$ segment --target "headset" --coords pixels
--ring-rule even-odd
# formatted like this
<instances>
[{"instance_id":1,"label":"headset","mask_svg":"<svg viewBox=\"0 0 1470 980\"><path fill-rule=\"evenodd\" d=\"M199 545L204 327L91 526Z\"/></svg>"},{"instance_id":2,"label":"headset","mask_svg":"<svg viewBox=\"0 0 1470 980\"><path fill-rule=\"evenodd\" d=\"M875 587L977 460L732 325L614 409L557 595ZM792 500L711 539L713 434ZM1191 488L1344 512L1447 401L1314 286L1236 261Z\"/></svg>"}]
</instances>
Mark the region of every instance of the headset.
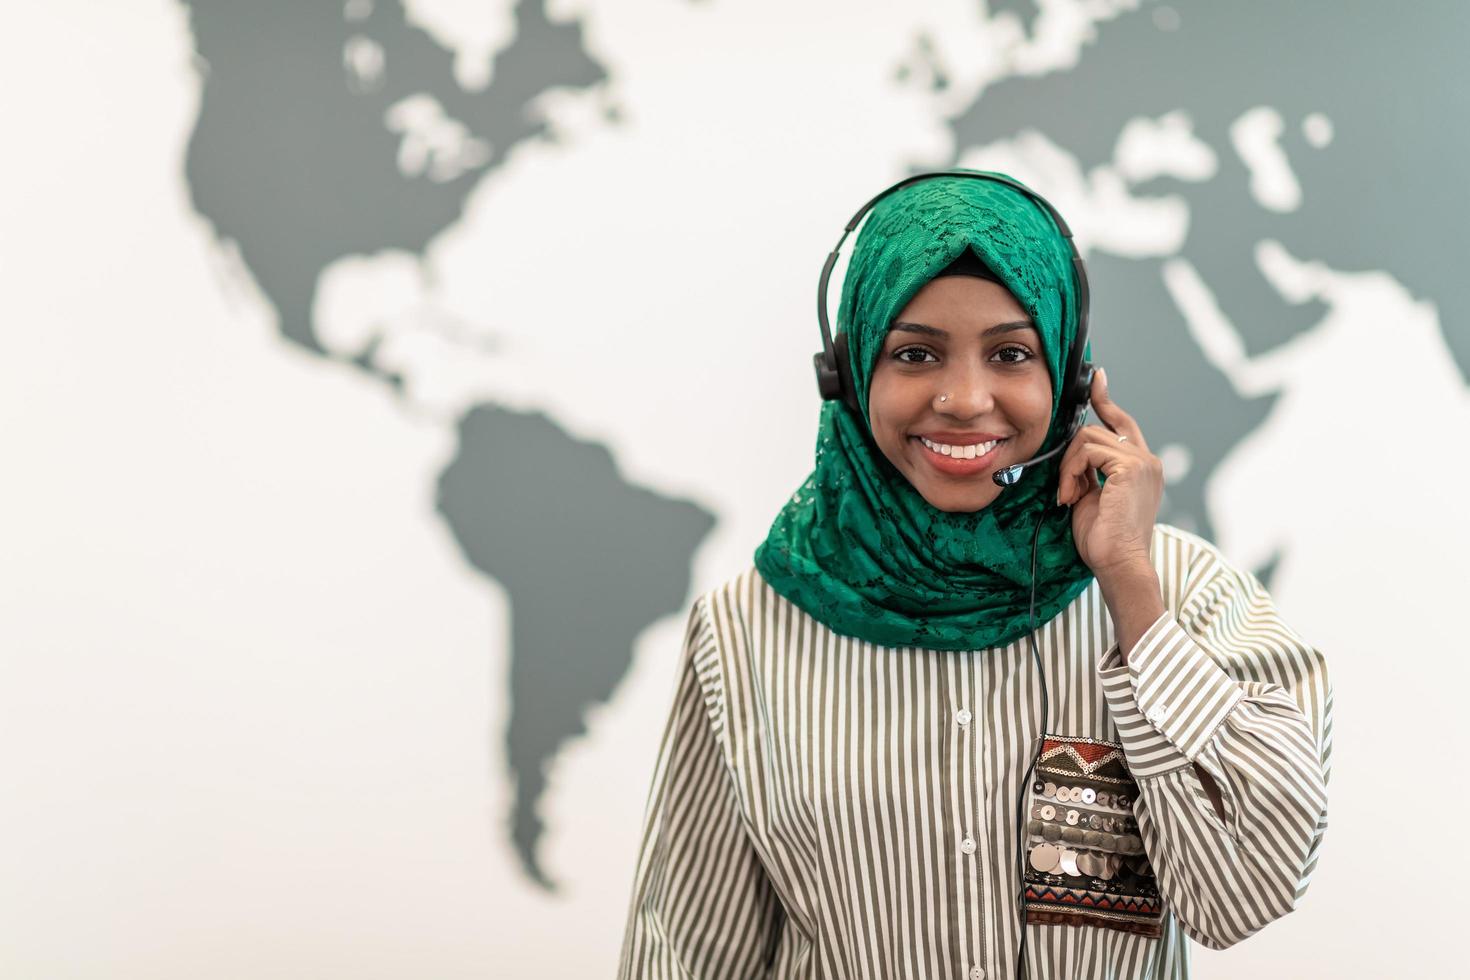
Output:
<instances>
[{"instance_id":1,"label":"headset","mask_svg":"<svg viewBox=\"0 0 1470 980\"><path fill-rule=\"evenodd\" d=\"M884 198L911 184L938 177L958 177L990 181L1018 192L1044 211L1067 242L1071 253L1077 306L1077 330L1065 363L1057 418L1067 420L1067 435L1057 447L1032 459L997 470L991 477L1001 487L1017 485L1026 468L1064 451L1083 424L1089 408L1094 366L1084 355L1088 339L1090 290L1085 266L1070 229L1058 211L1041 195L1006 176L969 170L955 169L920 173L899 180L870 199L853 215L823 266L818 289L818 315L823 347L813 358L819 391L824 400L841 400L855 416L861 417L851 369L846 332L833 341L828 316L828 285L843 244L869 212ZM1049 724L1049 697L1044 670L1034 637L1037 557L1040 530L1050 506L1039 513L1033 533L1028 640L1041 684L1042 718L1038 736L1020 785L1016 811L1017 838L1016 855L1020 880L1016 897L1020 918L1020 941L1016 964L1016 978L1023 977L1026 953L1025 892L1027 794Z\"/></svg>"}]
</instances>

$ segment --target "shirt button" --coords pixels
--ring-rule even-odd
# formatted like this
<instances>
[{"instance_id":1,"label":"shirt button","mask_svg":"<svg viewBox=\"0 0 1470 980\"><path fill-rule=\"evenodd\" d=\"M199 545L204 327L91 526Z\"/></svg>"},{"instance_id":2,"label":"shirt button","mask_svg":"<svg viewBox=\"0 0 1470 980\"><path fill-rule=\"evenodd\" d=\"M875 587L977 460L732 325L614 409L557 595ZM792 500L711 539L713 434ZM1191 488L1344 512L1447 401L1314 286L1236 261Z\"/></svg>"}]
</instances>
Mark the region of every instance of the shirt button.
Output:
<instances>
[{"instance_id":1,"label":"shirt button","mask_svg":"<svg viewBox=\"0 0 1470 980\"><path fill-rule=\"evenodd\" d=\"M974 840L968 837L962 840L960 847L965 854L973 854L976 849L976 844Z\"/></svg>"},{"instance_id":2,"label":"shirt button","mask_svg":"<svg viewBox=\"0 0 1470 980\"><path fill-rule=\"evenodd\" d=\"M968 974L969 980L984 980L985 972L980 966L975 966L970 969Z\"/></svg>"},{"instance_id":3,"label":"shirt button","mask_svg":"<svg viewBox=\"0 0 1470 980\"><path fill-rule=\"evenodd\" d=\"M1167 705L1163 704L1156 704L1149 709L1146 714L1146 718L1151 722L1157 724L1161 722L1166 717L1168 709Z\"/></svg>"},{"instance_id":4,"label":"shirt button","mask_svg":"<svg viewBox=\"0 0 1470 980\"><path fill-rule=\"evenodd\" d=\"M972 715L970 711L966 709L961 709L956 712L955 719L960 726L968 726L972 719Z\"/></svg>"}]
</instances>

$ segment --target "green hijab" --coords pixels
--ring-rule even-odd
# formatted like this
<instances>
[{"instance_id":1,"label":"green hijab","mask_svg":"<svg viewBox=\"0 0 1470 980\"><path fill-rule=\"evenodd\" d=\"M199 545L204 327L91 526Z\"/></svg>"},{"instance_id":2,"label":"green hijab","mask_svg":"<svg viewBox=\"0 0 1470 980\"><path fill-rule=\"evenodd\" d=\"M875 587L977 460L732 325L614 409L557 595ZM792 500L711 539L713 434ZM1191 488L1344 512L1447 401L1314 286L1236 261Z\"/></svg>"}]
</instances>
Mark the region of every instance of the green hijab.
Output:
<instances>
[{"instance_id":1,"label":"green hijab","mask_svg":"<svg viewBox=\"0 0 1470 980\"><path fill-rule=\"evenodd\" d=\"M836 632L886 646L968 651L1003 645L1029 633L1032 535L1040 521L1036 579L1036 624L1049 621L1088 586L1093 576L1074 548L1069 510L1055 507L1059 455L1027 469L1017 485L1005 488L991 505L975 513L949 513L931 506L877 448L868 421L868 391L875 362L891 322L923 285L969 248L1000 278L1038 328L1050 368L1053 395L1051 426L1039 453L1058 445L1066 434L1058 418L1062 370L1078 325L1069 246L1044 211L1023 194L996 182L960 177L936 177L916 182L886 197L872 210L858 235L843 283L837 330L847 335L861 418L837 399L822 403L813 472L780 511L754 557L757 569L770 587Z\"/></svg>"}]
</instances>

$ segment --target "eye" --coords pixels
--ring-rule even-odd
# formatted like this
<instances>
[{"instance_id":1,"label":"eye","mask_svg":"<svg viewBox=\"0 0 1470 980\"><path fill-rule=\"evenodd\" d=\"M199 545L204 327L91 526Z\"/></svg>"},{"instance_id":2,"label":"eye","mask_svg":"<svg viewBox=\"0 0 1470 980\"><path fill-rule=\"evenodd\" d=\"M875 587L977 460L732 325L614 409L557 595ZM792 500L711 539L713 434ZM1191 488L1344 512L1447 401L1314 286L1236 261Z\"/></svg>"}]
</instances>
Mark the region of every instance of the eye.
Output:
<instances>
[{"instance_id":1,"label":"eye","mask_svg":"<svg viewBox=\"0 0 1470 980\"><path fill-rule=\"evenodd\" d=\"M994 356L1001 358L1001 363L1010 364L1022 364L1032 359L1036 356L1028 349L1019 345L1012 344L999 349ZM1019 357L1000 357L1009 353L1019 354Z\"/></svg>"},{"instance_id":2,"label":"eye","mask_svg":"<svg viewBox=\"0 0 1470 980\"><path fill-rule=\"evenodd\" d=\"M932 353L926 348L919 346L910 346L899 349L892 354L894 359L907 364L915 364L926 363L918 358L911 358L906 355L910 354L925 355L932 357Z\"/></svg>"}]
</instances>

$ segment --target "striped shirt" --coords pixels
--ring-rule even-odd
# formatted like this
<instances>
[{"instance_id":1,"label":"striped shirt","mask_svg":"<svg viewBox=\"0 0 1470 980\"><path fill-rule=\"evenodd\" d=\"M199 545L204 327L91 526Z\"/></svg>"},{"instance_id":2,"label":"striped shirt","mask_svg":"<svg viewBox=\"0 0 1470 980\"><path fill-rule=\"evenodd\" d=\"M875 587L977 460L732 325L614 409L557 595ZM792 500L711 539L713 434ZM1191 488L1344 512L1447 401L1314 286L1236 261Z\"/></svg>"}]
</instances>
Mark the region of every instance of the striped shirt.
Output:
<instances>
[{"instance_id":1,"label":"striped shirt","mask_svg":"<svg viewBox=\"0 0 1470 980\"><path fill-rule=\"evenodd\" d=\"M1026 976L1037 978L1180 978L1189 975L1189 937L1211 948L1229 947L1296 907L1308 885L1324 834L1331 739L1331 689L1323 656L1283 622L1255 575L1233 568L1213 545L1187 531L1159 524L1150 545L1166 608L1122 661L1097 581L1035 633L1049 698L1045 769L1025 778L1041 729L1041 683L1028 639L968 653L885 647L834 633L772 590L753 567L695 600L648 802L620 963L623 978L1008 978L1015 975L1023 918L1018 892L1025 876ZM1212 776L1223 800L1223 820L1203 789L1196 765Z\"/></svg>"}]
</instances>

